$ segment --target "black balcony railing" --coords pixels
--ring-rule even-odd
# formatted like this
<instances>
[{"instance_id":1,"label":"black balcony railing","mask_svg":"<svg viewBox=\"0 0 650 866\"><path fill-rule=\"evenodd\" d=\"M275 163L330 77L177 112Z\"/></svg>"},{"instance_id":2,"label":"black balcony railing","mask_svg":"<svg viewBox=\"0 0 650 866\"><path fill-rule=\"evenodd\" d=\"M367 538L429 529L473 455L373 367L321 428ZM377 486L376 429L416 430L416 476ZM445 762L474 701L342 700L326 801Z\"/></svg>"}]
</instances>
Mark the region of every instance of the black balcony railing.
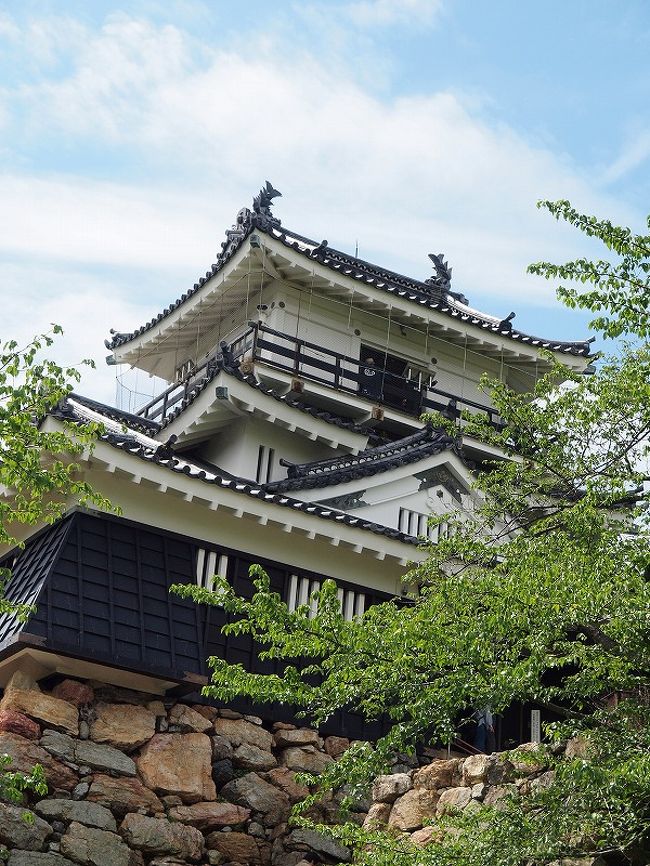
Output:
<instances>
[{"instance_id":1,"label":"black balcony railing","mask_svg":"<svg viewBox=\"0 0 650 866\"><path fill-rule=\"evenodd\" d=\"M425 412L438 411L452 419L460 418L463 409L473 414L485 414L493 425L499 426L500 418L495 410L481 403L441 389L419 377L401 376L383 368L381 364L369 365L358 359L325 348L321 345L278 331L261 324L255 324L229 345L233 359L249 357L255 362L325 385L335 390L357 395L384 406L396 409L416 417ZM140 410L138 414L148 419L163 422L180 404L204 386L212 358L208 359L181 382L174 384Z\"/></svg>"}]
</instances>

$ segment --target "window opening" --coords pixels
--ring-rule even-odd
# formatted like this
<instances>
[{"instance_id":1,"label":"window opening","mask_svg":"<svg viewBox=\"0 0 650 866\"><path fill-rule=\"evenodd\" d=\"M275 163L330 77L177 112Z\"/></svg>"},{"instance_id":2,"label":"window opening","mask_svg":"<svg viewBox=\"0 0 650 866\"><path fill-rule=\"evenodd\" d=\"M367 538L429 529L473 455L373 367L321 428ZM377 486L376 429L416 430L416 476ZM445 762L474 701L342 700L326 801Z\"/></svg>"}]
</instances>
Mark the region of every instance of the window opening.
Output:
<instances>
[{"instance_id":1,"label":"window opening","mask_svg":"<svg viewBox=\"0 0 650 866\"><path fill-rule=\"evenodd\" d=\"M317 612L317 603L315 599L310 600L311 595L321 589L321 581L292 574L289 581L287 604L289 611L293 612L302 605L310 604L310 616L314 616ZM346 621L351 621L356 617L362 616L365 610L365 593L349 589L339 588L337 593L343 617Z\"/></svg>"},{"instance_id":2,"label":"window opening","mask_svg":"<svg viewBox=\"0 0 650 866\"><path fill-rule=\"evenodd\" d=\"M258 457L256 475L256 482L259 484L270 482L273 469L274 458L275 454L274 449L260 444L258 452Z\"/></svg>"},{"instance_id":3,"label":"window opening","mask_svg":"<svg viewBox=\"0 0 650 866\"><path fill-rule=\"evenodd\" d=\"M227 555L207 550L203 548L197 549L196 570L196 582L199 587L209 589L213 589L213 579L216 575L227 576L229 559Z\"/></svg>"}]
</instances>

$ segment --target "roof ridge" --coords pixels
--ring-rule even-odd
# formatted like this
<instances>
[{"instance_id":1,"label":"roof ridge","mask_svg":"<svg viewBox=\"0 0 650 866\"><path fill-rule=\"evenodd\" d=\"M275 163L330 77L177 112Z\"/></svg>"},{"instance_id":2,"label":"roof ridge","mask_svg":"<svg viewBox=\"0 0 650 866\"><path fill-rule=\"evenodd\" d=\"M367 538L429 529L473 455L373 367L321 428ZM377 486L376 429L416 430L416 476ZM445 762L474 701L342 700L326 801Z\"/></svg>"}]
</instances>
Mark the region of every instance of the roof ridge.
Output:
<instances>
[{"instance_id":1,"label":"roof ridge","mask_svg":"<svg viewBox=\"0 0 650 866\"><path fill-rule=\"evenodd\" d=\"M416 462L424 458L448 449L458 453L458 441L443 431L428 425L416 433L390 444L392 447L384 446L368 449L356 455L347 455L343 457L303 464L290 464L286 461L280 462L290 467L288 477L279 481L267 483L264 487L269 491L278 491L312 489L331 486L374 475Z\"/></svg>"},{"instance_id":2,"label":"roof ridge","mask_svg":"<svg viewBox=\"0 0 650 866\"><path fill-rule=\"evenodd\" d=\"M462 294L450 290L448 280L441 276L440 269L450 272L440 256L434 256L439 262L434 264L437 274L430 282L407 276L329 247L326 240L319 242L281 226L280 220L271 215L269 196L279 195L268 183L255 199L253 211L245 207L238 213L236 223L229 229L216 262L194 285L156 316L130 333L122 333L111 330L112 339L104 341L107 348L113 350L151 329L197 293L210 278L220 271L239 249L254 230L260 231L331 269L373 285L377 288L456 318L517 341L568 354L588 356L591 339L580 341L568 341L545 339L512 328L513 313L501 319L473 309ZM312 249L301 249L301 243ZM341 268L351 268L346 274Z\"/></svg>"}]
</instances>

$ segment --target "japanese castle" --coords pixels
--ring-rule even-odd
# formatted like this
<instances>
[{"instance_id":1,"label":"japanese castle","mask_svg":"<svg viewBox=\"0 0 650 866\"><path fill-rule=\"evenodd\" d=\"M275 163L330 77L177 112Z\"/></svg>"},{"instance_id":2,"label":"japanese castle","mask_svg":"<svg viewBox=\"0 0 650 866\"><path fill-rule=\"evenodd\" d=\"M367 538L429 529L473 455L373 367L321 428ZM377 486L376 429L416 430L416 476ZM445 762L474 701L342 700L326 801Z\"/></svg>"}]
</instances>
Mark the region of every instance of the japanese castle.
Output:
<instances>
[{"instance_id":1,"label":"japanese castle","mask_svg":"<svg viewBox=\"0 0 650 866\"><path fill-rule=\"evenodd\" d=\"M472 472L495 455L486 445L464 434L461 412L481 413L497 426L500 420L479 382L484 372L525 393L548 366L546 350L577 371L589 364L589 342L554 341L517 330L514 313L501 317L478 312L451 284L451 270L442 255L431 254L420 278L408 278L285 228L272 208L278 192L268 183L228 230L216 260L190 289L145 324L129 332L110 332L108 364L128 365L166 383L160 394L133 414L72 393L43 423L57 429L64 421L99 421L106 430L82 465L86 480L122 510L119 516L70 507L64 519L27 537L24 549L7 553L3 562L14 570L7 597L36 606L26 623L7 617L0 620L0 686L19 668L39 680L57 675L96 679L156 694L197 694L210 675L205 660L214 654L263 672L274 668L258 660L250 638L221 635L224 616L218 608L202 609L167 592L172 583L208 584L214 573L225 574L241 594L251 593L250 564L260 562L291 609L305 602L327 576L337 582L344 616L354 618L375 602L400 595L408 564L426 557L418 544L427 536L433 543L445 524L429 528L428 515L472 508ZM376 729L351 712L331 721L331 731L355 738L372 736ZM435 409L458 422L456 438L423 423L420 416ZM500 738L530 739L529 712L521 711ZM276 720L282 712L266 708Z\"/></svg>"}]
</instances>

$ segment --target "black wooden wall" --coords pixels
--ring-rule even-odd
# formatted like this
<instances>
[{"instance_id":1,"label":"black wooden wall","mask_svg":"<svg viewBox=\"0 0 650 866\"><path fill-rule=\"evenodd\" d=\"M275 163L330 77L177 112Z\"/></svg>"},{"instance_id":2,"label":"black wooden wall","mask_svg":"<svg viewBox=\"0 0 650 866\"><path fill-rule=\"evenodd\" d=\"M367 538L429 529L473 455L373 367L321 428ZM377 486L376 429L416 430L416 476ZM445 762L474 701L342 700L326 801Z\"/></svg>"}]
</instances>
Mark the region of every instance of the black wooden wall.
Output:
<instances>
[{"instance_id":1,"label":"black wooden wall","mask_svg":"<svg viewBox=\"0 0 650 866\"><path fill-rule=\"evenodd\" d=\"M213 654L257 672L273 672L273 663L259 661L256 646L249 636L224 636L220 631L225 615L220 609L197 606L169 592L171 584L195 582L198 548L208 549L228 556L228 577L239 595L250 596L253 589L248 567L257 561L270 575L272 587L286 599L291 574L323 580L324 575L305 572L285 564L280 564L110 516L79 512L31 542L14 563L14 575L10 587L13 600L21 600L21 587L36 597L36 611L22 628L23 634L43 638L47 649L180 682L192 675L209 676L206 659ZM385 727L382 723L367 723L356 713L343 713L332 719L323 731L358 738L376 738ZM276 720L291 719L291 708L277 706L252 708L241 703L238 707ZM366 593L366 607L389 596L337 580L340 587ZM0 622L0 639L13 631Z\"/></svg>"}]
</instances>

